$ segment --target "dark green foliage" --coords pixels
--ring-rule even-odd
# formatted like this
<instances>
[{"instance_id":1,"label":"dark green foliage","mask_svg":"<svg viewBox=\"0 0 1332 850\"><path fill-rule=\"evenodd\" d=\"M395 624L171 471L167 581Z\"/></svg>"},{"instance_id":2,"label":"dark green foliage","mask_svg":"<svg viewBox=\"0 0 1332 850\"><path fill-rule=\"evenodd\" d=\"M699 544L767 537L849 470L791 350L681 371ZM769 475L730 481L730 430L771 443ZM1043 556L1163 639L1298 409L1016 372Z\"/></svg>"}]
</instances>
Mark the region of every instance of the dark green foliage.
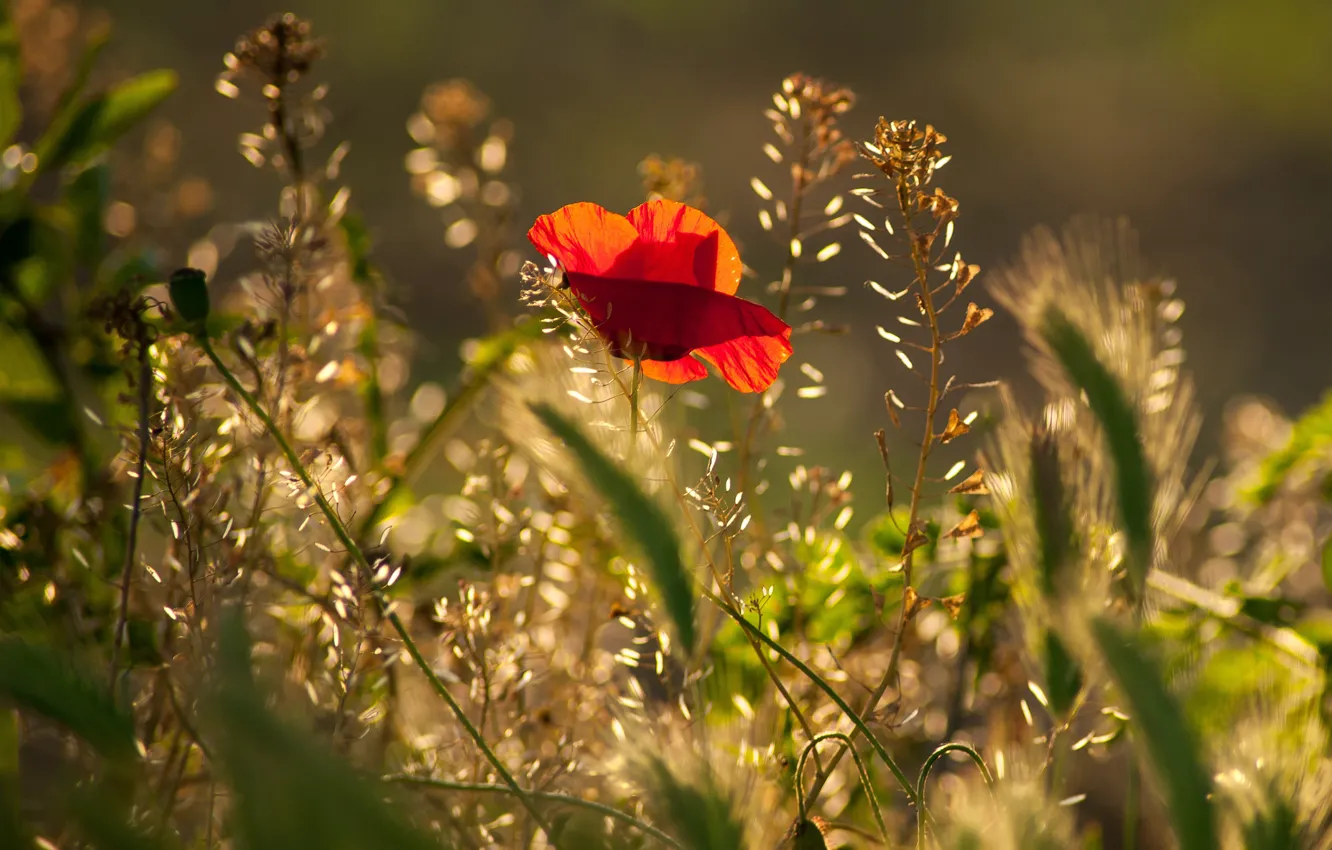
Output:
<instances>
[{"instance_id":1,"label":"dark green foliage","mask_svg":"<svg viewBox=\"0 0 1332 850\"><path fill-rule=\"evenodd\" d=\"M178 316L193 333L203 332L210 310L210 300L204 272L194 269L184 268L173 272L169 280L169 290L172 303Z\"/></svg>"},{"instance_id":2,"label":"dark green foliage","mask_svg":"<svg viewBox=\"0 0 1332 850\"><path fill-rule=\"evenodd\" d=\"M131 718L112 702L105 684L97 682L75 668L65 656L52 649L15 639L0 640L0 695L20 709L59 724L86 742L102 756L110 761L126 765L137 762L139 754Z\"/></svg>"},{"instance_id":3,"label":"dark green foliage","mask_svg":"<svg viewBox=\"0 0 1332 850\"><path fill-rule=\"evenodd\" d=\"M816 823L809 820L802 820L795 825L793 842L792 847L796 850L825 850L828 846L823 834Z\"/></svg>"}]
</instances>

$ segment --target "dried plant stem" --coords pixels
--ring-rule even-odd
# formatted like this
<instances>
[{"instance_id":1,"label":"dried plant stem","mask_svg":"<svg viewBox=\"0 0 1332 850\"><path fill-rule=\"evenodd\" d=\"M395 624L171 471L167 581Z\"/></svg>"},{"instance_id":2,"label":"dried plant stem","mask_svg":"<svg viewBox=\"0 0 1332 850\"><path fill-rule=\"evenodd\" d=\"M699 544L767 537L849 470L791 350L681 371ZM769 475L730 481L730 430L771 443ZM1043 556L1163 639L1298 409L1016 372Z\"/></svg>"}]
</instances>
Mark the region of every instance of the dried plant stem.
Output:
<instances>
[{"instance_id":1,"label":"dried plant stem","mask_svg":"<svg viewBox=\"0 0 1332 850\"><path fill-rule=\"evenodd\" d=\"M147 345L142 340L139 349L140 355L137 434L138 450L125 555L120 578L119 608L115 627L111 657L109 681L113 700L115 696L119 659L127 632L129 598L137 547L137 533L141 518L144 482L149 444L149 431L148 424L153 386L152 368Z\"/></svg>"},{"instance_id":2,"label":"dried plant stem","mask_svg":"<svg viewBox=\"0 0 1332 850\"><path fill-rule=\"evenodd\" d=\"M300 142L291 131L287 115L286 86L289 69L288 64L289 55L286 43L287 32L283 27L274 27L272 31L277 40L276 59L277 63L271 82L276 91L270 102L271 117L270 122L283 147L295 192L296 222L304 221L304 166Z\"/></svg>"},{"instance_id":3,"label":"dried plant stem","mask_svg":"<svg viewBox=\"0 0 1332 850\"><path fill-rule=\"evenodd\" d=\"M860 712L861 716L870 716L895 678L912 613L908 598L912 592L914 550L910 548L912 534L918 521L923 499L923 491L929 457L937 439L934 425L941 395L940 376L943 339L928 277L929 259L914 227L910 208L908 186L899 178L897 196L911 255L916 284L919 288L921 307L927 319L931 342L928 352L930 356L930 370L923 432L915 477L912 486L906 534L908 548L902 560L903 590L897 633L885 673L866 701ZM817 776L809 795L811 802L815 799L845 751L845 747L839 747L834 753L828 768Z\"/></svg>"},{"instance_id":4,"label":"dried plant stem","mask_svg":"<svg viewBox=\"0 0 1332 850\"><path fill-rule=\"evenodd\" d=\"M799 134L800 144L796 161L792 168L792 194L789 209L789 237L787 243L787 255L783 271L782 287L779 298L777 316L784 321L787 313L795 266L797 259L793 246L800 235L800 225L804 195L806 191L805 177L808 172L809 148L809 131L807 126L808 118L803 116Z\"/></svg>"},{"instance_id":5,"label":"dried plant stem","mask_svg":"<svg viewBox=\"0 0 1332 850\"><path fill-rule=\"evenodd\" d=\"M561 793L540 791L530 791L531 798L545 802L582 808L618 820L639 830L666 845L675 848L683 847L675 839L649 824L625 812L608 805ZM384 776L385 781L453 791L510 794L514 793L510 787L500 784L469 783L403 774Z\"/></svg>"},{"instance_id":6,"label":"dried plant stem","mask_svg":"<svg viewBox=\"0 0 1332 850\"><path fill-rule=\"evenodd\" d=\"M228 385L263 424L322 512L331 530L367 579L373 575L373 570L362 550L356 543L337 512L324 496L295 451L270 416L218 356L205 335L194 338ZM522 788L485 740L457 700L433 671L400 619L385 599L380 601L388 619L414 662L426 677L433 689L446 703L464 729L506 785L527 810L535 822L553 842L553 835L528 791Z\"/></svg>"}]
</instances>

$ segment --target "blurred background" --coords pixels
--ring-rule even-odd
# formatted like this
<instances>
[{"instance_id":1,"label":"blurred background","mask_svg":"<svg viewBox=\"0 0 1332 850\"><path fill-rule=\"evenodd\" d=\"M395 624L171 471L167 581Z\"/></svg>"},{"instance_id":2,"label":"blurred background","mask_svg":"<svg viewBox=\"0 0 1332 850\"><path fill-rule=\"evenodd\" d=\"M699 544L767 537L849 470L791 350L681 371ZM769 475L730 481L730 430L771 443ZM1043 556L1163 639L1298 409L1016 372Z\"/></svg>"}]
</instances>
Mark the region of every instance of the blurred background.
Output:
<instances>
[{"instance_id":1,"label":"blurred background","mask_svg":"<svg viewBox=\"0 0 1332 850\"><path fill-rule=\"evenodd\" d=\"M740 291L753 299L780 273L781 249L758 225L751 176L781 186L781 172L759 150L772 134L763 113L784 76L797 70L849 86L859 99L842 124L852 138L867 138L878 116L921 119L946 133L953 159L938 182L962 203L954 247L990 271L1014 257L1024 232L1086 212L1128 217L1139 232L1148 267L1173 275L1187 307L1180 324L1208 422L1201 446L1210 450L1225 400L1243 392L1269 395L1290 413L1306 407L1332 382L1332 279L1332 4L1324 0L1122 0L1112 3L1030 0L1020 3L751 0L563 0L556 2L421 0L309 0L280 8L268 0L119 0L98 5L116 25L110 56L126 71L169 65L181 71L181 87L161 114L182 129L179 172L208 178L211 210L179 244L181 252L215 220L267 218L275 208L276 179L238 156L237 137L262 125L265 108L255 95L227 101L213 87L237 35L282 10L309 17L328 48L310 78L329 83L326 148L350 142L342 174L376 241L377 256L421 340L414 378L448 381L458 366L458 343L485 330L484 314L461 278L470 258L445 244L442 215L412 192L403 159L415 146L405 126L430 83L460 76L471 81L514 126L506 173L517 191L518 225L568 202L590 200L623 212L643 199L637 163L651 153L699 162L710 211L727 224L757 277ZM854 238L838 258L807 270L804 283L850 287L847 297L821 302L810 317L852 324L848 337L803 337L796 356L825 372L829 399L788 403L792 425L822 462L859 468L878 462L870 431L885 424L881 393L910 381L873 327L891 320L889 304L860 286L869 277L892 287L889 269ZM1021 376L1021 342L1007 320L957 346L949 361L968 381ZM247 270L249 251L237 251L218 275Z\"/></svg>"}]
</instances>

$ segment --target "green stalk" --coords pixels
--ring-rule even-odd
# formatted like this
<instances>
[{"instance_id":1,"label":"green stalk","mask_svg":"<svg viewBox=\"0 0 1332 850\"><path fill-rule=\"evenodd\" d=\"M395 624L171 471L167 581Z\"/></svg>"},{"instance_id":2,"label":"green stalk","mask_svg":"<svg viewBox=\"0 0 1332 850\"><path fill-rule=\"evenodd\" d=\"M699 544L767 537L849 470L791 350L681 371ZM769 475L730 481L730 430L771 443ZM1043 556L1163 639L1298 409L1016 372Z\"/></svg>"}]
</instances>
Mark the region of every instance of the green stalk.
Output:
<instances>
[{"instance_id":1,"label":"green stalk","mask_svg":"<svg viewBox=\"0 0 1332 850\"><path fill-rule=\"evenodd\" d=\"M863 735L871 746L887 766L902 788L912 806L918 804L917 793L911 782L877 738L868 728L863 720L824 678L750 622L734 607L705 588L700 588L701 592L746 631L795 667L826 694L852 723L856 730Z\"/></svg>"},{"instance_id":2,"label":"green stalk","mask_svg":"<svg viewBox=\"0 0 1332 850\"><path fill-rule=\"evenodd\" d=\"M922 850L926 847L926 829L927 811L924 803L926 786L929 773L937 761L952 750L966 753L978 767L988 788L993 789L994 781L992 775L980 754L971 746L956 742L950 742L940 746L933 751L923 764L918 778L917 791L918 806L917 811L917 849Z\"/></svg>"},{"instance_id":3,"label":"green stalk","mask_svg":"<svg viewBox=\"0 0 1332 850\"><path fill-rule=\"evenodd\" d=\"M555 804L561 804L586 809L628 824L668 846L682 850L682 845L665 833L625 812L608 805L561 793L537 791L530 791L530 795L535 799ZM512 794L514 790L505 785L461 782L402 774L384 776L385 781L456 791Z\"/></svg>"},{"instance_id":4,"label":"green stalk","mask_svg":"<svg viewBox=\"0 0 1332 850\"><path fill-rule=\"evenodd\" d=\"M311 494L337 539L367 577L373 575L373 569L336 511L323 495L296 453L270 416L219 357L204 334L196 334L195 340L229 386L263 424L276 443L291 467ZM398 616L384 599L375 592L390 622L415 663L426 677L434 690L447 704L459 722L509 789L553 842L553 834L528 791L522 788L487 743L481 733L472 723L459 703L430 667Z\"/></svg>"},{"instance_id":5,"label":"green stalk","mask_svg":"<svg viewBox=\"0 0 1332 850\"><path fill-rule=\"evenodd\" d=\"M860 755L854 748L853 742L849 736L840 732L827 732L815 736L803 749L797 763L796 774L796 786L798 806L801 822L805 821L808 816L803 788L803 776L808 757L813 752L817 757L817 744L824 740L835 739L843 742L856 764L863 788L880 832L884 846L890 846L890 838L872 784L866 765Z\"/></svg>"}]
</instances>

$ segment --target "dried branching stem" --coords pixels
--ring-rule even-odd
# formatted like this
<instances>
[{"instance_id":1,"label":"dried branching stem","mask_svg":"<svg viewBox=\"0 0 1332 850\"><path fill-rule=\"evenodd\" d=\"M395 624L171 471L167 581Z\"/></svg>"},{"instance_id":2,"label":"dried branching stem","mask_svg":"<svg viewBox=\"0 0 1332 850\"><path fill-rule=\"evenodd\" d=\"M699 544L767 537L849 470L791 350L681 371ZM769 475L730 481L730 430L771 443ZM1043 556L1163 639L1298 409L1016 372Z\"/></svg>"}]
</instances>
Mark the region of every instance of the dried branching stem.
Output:
<instances>
[{"instance_id":1,"label":"dried branching stem","mask_svg":"<svg viewBox=\"0 0 1332 850\"><path fill-rule=\"evenodd\" d=\"M352 557L355 564L368 579L374 572L362 549L358 546L336 510L329 502L273 419L218 356L206 336L200 335L195 340L227 384L263 424L319 508L338 541ZM397 614L386 600L379 599L387 618L414 662L425 676L433 689L446 703L460 724L506 785L519 800L538 826L551 838L552 832L528 791L521 786L494 752L453 695L435 673Z\"/></svg>"},{"instance_id":2,"label":"dried branching stem","mask_svg":"<svg viewBox=\"0 0 1332 850\"><path fill-rule=\"evenodd\" d=\"M909 541L919 519L929 457L938 438L934 426L941 394L940 375L943 339L929 281L929 242L920 238L913 222L913 212L910 207L911 189L908 174L898 172L896 195L907 241L910 246L915 283L919 290L919 304L926 317L930 340L930 366L923 432L915 475L912 486L906 533L908 542L902 563L903 581L903 594L896 636L885 673L860 710L860 717L870 716L896 676L902 648L913 613L910 597L915 593L912 582L914 553ZM808 796L812 804L845 752L846 747L839 747L834 753L827 770L818 774Z\"/></svg>"}]
</instances>

